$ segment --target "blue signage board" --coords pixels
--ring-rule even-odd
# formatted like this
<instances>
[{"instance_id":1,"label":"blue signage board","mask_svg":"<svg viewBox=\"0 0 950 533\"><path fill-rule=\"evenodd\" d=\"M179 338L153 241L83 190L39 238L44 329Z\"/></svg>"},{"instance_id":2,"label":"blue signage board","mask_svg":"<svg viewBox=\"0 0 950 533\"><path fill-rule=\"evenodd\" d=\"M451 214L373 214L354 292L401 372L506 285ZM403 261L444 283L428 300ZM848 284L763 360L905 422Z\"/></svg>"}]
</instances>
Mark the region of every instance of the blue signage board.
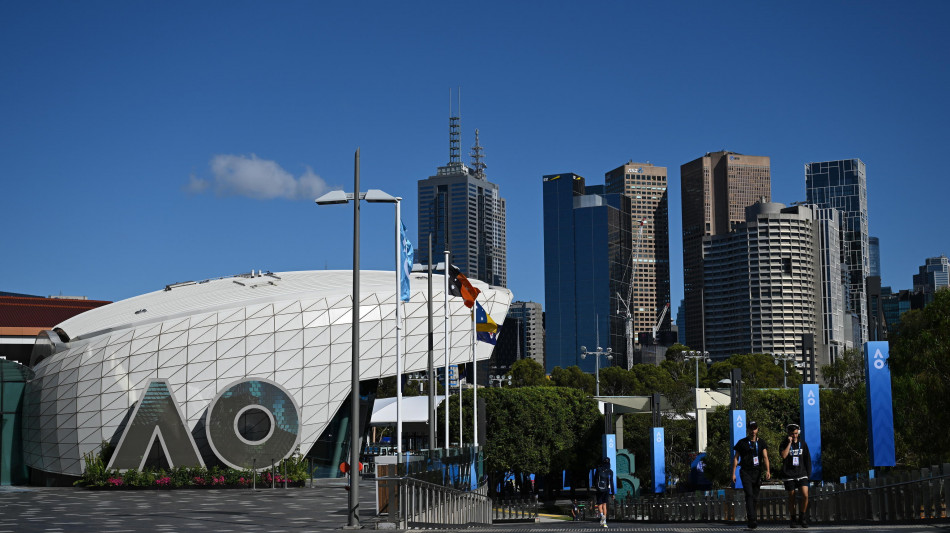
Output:
<instances>
[{"instance_id":1,"label":"blue signage board","mask_svg":"<svg viewBox=\"0 0 950 533\"><path fill-rule=\"evenodd\" d=\"M653 492L658 494L665 492L666 486L665 447L665 439L664 428L655 426L652 430L652 445L653 483Z\"/></svg>"},{"instance_id":2,"label":"blue signage board","mask_svg":"<svg viewBox=\"0 0 950 533\"><path fill-rule=\"evenodd\" d=\"M746 437L747 431L746 423L747 423L745 410L731 410L731 427L730 429L731 441L734 447L739 440ZM740 474L741 467L737 467L736 472L736 477L735 488L738 489L742 488L742 484ZM733 458L735 453L733 450L732 454Z\"/></svg>"},{"instance_id":3,"label":"blue signage board","mask_svg":"<svg viewBox=\"0 0 950 533\"><path fill-rule=\"evenodd\" d=\"M865 360L869 439L869 446L871 465L875 467L896 466L896 461L891 380L890 370L887 362L889 355L889 346L887 342L866 342L865 347Z\"/></svg>"},{"instance_id":4,"label":"blue signage board","mask_svg":"<svg viewBox=\"0 0 950 533\"><path fill-rule=\"evenodd\" d=\"M616 434L604 434L602 440L603 457L610 459L610 466L614 473L614 485L613 490L616 494L617 473L616 442Z\"/></svg>"},{"instance_id":5,"label":"blue signage board","mask_svg":"<svg viewBox=\"0 0 950 533\"><path fill-rule=\"evenodd\" d=\"M812 470L810 474L810 480L817 481L822 481L822 462L821 437L819 386L815 384L802 384L800 388L800 405L801 435L809 450L811 457Z\"/></svg>"}]
</instances>

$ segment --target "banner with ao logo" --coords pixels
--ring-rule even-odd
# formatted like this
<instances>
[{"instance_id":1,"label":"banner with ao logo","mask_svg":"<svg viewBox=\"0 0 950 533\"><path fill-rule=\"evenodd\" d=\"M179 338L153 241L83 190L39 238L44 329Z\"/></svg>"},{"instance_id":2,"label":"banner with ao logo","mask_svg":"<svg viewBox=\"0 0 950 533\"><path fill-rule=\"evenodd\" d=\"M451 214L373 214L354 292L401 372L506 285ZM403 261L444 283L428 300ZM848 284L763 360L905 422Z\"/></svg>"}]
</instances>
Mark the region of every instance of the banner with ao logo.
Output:
<instances>
[{"instance_id":1,"label":"banner with ao logo","mask_svg":"<svg viewBox=\"0 0 950 533\"><path fill-rule=\"evenodd\" d=\"M733 447L743 438L747 437L746 416L746 410L731 410L731 423L730 432L732 445ZM736 475L735 488L738 489L742 488L742 484L740 476L741 466L737 466L736 471ZM733 458L735 455L735 451L731 451Z\"/></svg>"},{"instance_id":2,"label":"banner with ao logo","mask_svg":"<svg viewBox=\"0 0 950 533\"><path fill-rule=\"evenodd\" d=\"M887 362L889 355L889 346L887 342L867 342L864 346L867 393L869 446L871 465L875 467L895 466L896 462L894 432L891 375Z\"/></svg>"},{"instance_id":3,"label":"banner with ao logo","mask_svg":"<svg viewBox=\"0 0 950 533\"><path fill-rule=\"evenodd\" d=\"M814 481L822 481L822 473L821 431L820 414L819 384L802 384L800 388L800 423L801 436L806 444L811 456L812 471L810 473L810 479Z\"/></svg>"},{"instance_id":4,"label":"banner with ao logo","mask_svg":"<svg viewBox=\"0 0 950 533\"><path fill-rule=\"evenodd\" d=\"M653 492L656 494L661 494L665 492L666 486L665 447L665 437L664 428L655 426L652 430L652 445L653 481Z\"/></svg>"}]
</instances>

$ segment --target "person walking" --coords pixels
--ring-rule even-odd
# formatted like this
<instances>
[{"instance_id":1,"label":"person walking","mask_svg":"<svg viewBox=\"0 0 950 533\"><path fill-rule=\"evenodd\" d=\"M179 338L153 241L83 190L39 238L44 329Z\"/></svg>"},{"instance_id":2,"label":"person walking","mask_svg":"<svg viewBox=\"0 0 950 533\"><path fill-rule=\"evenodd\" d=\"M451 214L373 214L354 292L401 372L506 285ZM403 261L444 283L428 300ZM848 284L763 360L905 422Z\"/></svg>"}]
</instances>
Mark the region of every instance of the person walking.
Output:
<instances>
[{"instance_id":1,"label":"person walking","mask_svg":"<svg viewBox=\"0 0 950 533\"><path fill-rule=\"evenodd\" d=\"M605 457L597 468L594 475L594 483L596 491L596 503L598 511L600 515L600 523L603 527L607 527L606 521L607 503L608 497L614 496L614 485L613 472L610 467L610 459Z\"/></svg>"},{"instance_id":2,"label":"person walking","mask_svg":"<svg viewBox=\"0 0 950 533\"><path fill-rule=\"evenodd\" d=\"M810 452L806 443L801 439L800 428L797 424L788 424L787 429L787 438L780 447L780 452L783 462L784 482L785 488L788 493L788 510L790 518L790 527L794 528L799 525L804 528L808 527L806 513L808 505L808 495L809 481L812 469ZM797 524L796 522L796 492L800 493L801 497Z\"/></svg>"},{"instance_id":3,"label":"person walking","mask_svg":"<svg viewBox=\"0 0 950 533\"><path fill-rule=\"evenodd\" d=\"M761 476L764 469L766 481L771 478L767 444L763 440L758 438L758 424L752 420L748 425L748 436L738 441L734 447L734 456L732 466L732 483L736 483L736 467L740 466L740 477L745 495L748 529L757 529L756 508L761 482Z\"/></svg>"}]
</instances>

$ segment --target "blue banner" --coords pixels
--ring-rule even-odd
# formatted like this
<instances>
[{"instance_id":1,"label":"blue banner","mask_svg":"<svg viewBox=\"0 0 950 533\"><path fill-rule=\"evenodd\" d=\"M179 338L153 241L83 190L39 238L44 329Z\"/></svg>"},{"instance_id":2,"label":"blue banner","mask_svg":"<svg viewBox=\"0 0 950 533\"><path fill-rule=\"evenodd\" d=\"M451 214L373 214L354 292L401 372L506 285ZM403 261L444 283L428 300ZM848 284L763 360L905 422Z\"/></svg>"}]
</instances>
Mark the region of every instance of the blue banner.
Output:
<instances>
[{"instance_id":1,"label":"blue banner","mask_svg":"<svg viewBox=\"0 0 950 533\"><path fill-rule=\"evenodd\" d=\"M747 436L746 417L746 410L730 410L731 416L730 440L733 446L733 448L738 441ZM740 475L741 466L736 467L736 477L735 488L738 489L742 488L742 484ZM733 450L732 457L734 457L735 453Z\"/></svg>"},{"instance_id":2,"label":"blue banner","mask_svg":"<svg viewBox=\"0 0 950 533\"><path fill-rule=\"evenodd\" d=\"M414 251L411 243L406 236L406 227L400 220L401 267L400 278L400 300L408 302L411 296L410 281L410 275L414 258Z\"/></svg>"},{"instance_id":3,"label":"blue banner","mask_svg":"<svg viewBox=\"0 0 950 533\"><path fill-rule=\"evenodd\" d=\"M610 459L610 466L614 473L613 489L616 494L617 473L616 444L616 434L605 434L602 438L602 448L604 457Z\"/></svg>"},{"instance_id":4,"label":"blue banner","mask_svg":"<svg viewBox=\"0 0 950 533\"><path fill-rule=\"evenodd\" d=\"M652 430L652 451L653 475L653 493L664 493L666 488L665 448L665 437L664 428L655 426Z\"/></svg>"},{"instance_id":5,"label":"blue banner","mask_svg":"<svg viewBox=\"0 0 950 533\"><path fill-rule=\"evenodd\" d=\"M818 384L802 384L800 388L800 423L801 436L807 446L811 456L812 471L810 473L810 479L814 481L821 481L823 473L822 468L821 435L819 389Z\"/></svg>"},{"instance_id":6,"label":"blue banner","mask_svg":"<svg viewBox=\"0 0 950 533\"><path fill-rule=\"evenodd\" d=\"M866 372L870 459L872 467L896 466L891 379L890 371L887 362L889 355L889 346L887 342L866 342L865 347L865 368Z\"/></svg>"}]
</instances>

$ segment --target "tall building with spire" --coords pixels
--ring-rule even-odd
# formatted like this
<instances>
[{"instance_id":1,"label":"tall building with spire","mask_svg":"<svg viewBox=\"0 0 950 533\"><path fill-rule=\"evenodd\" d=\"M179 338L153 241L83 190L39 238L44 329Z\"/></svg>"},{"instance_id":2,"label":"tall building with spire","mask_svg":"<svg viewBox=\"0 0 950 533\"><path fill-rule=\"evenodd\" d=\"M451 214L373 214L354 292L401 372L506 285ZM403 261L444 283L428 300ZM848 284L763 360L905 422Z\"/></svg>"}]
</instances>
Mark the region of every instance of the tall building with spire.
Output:
<instances>
[{"instance_id":1,"label":"tall building with spire","mask_svg":"<svg viewBox=\"0 0 950 533\"><path fill-rule=\"evenodd\" d=\"M439 166L436 174L418 182L418 230L417 261L424 263L428 260L429 234L433 236L433 261L438 263L444 250L452 252L451 261L468 277L478 279L495 286L507 287L506 236L506 204L500 193L498 185L488 181L485 173L484 150L480 144L479 131L475 129L475 143L471 151L472 165L468 166L462 162L460 153L461 139L459 113L452 113L449 123L449 162L444 166Z\"/></svg>"},{"instance_id":2,"label":"tall building with spire","mask_svg":"<svg viewBox=\"0 0 950 533\"><path fill-rule=\"evenodd\" d=\"M709 153L681 166L681 191L685 314L686 340L688 346L694 349L705 349L705 332L703 246L703 237L728 234L735 226L746 222L745 208L760 201L769 202L771 198L770 187L770 158L765 156L751 156L725 151Z\"/></svg>"}]
</instances>

